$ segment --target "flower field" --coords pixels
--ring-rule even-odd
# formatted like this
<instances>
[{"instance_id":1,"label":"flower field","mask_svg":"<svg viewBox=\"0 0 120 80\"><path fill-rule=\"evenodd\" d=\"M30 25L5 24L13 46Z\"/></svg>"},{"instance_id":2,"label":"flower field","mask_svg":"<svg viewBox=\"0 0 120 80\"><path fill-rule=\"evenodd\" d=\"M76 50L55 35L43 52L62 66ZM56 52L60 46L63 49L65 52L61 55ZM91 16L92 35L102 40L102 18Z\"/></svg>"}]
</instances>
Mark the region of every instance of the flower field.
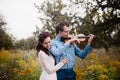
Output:
<instances>
[{"instance_id":1,"label":"flower field","mask_svg":"<svg viewBox=\"0 0 120 80\"><path fill-rule=\"evenodd\" d=\"M41 71L40 65L38 59L36 55L36 51L32 50L28 51L16 50L11 50L9 51L2 49L0 51L0 80L39 80L39 78ZM120 80L120 63L119 56L117 55L111 56L107 54L100 54L93 52L92 52L83 60L81 59L76 57L76 63L74 69L76 73L76 80Z\"/></svg>"},{"instance_id":2,"label":"flower field","mask_svg":"<svg viewBox=\"0 0 120 80\"><path fill-rule=\"evenodd\" d=\"M0 80L39 80L40 72L41 72L40 65L38 61L36 54L35 56L35 51L20 51L22 50L14 51L7 51L3 49L1 50L0 51Z\"/></svg>"}]
</instances>

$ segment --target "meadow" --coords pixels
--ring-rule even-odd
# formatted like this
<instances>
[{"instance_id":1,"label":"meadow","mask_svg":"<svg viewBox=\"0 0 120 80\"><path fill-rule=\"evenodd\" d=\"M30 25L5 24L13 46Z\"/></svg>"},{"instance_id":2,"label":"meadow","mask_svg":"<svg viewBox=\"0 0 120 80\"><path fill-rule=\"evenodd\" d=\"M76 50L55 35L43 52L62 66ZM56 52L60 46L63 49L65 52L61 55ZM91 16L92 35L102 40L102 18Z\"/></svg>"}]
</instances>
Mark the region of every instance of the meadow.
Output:
<instances>
[{"instance_id":1,"label":"meadow","mask_svg":"<svg viewBox=\"0 0 120 80\"><path fill-rule=\"evenodd\" d=\"M88 55L85 59L81 59L77 57L76 58L76 63L74 69L76 73L76 80L120 80L120 61L119 57L120 57L118 54L120 51L119 49L116 49L109 52L107 52L100 50L94 50L89 54ZM1 49L0 52L0 80L39 80L39 77L41 73L41 69L36 52L35 50L9 50ZM115 54L112 54L113 53Z\"/></svg>"}]
</instances>

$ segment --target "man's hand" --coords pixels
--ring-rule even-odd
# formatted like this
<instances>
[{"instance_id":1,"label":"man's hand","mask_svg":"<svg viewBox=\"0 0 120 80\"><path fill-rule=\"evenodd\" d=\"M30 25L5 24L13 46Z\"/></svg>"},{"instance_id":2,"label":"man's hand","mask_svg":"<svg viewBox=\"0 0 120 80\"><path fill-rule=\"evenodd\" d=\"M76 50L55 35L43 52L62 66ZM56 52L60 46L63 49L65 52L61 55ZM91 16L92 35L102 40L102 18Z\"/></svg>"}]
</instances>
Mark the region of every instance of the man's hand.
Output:
<instances>
[{"instance_id":1,"label":"man's hand","mask_svg":"<svg viewBox=\"0 0 120 80\"><path fill-rule=\"evenodd\" d=\"M90 34L90 36L88 40L88 44L86 44L90 46L92 41L95 36L92 34Z\"/></svg>"},{"instance_id":2,"label":"man's hand","mask_svg":"<svg viewBox=\"0 0 120 80\"><path fill-rule=\"evenodd\" d=\"M76 38L73 38L67 41L68 42L71 44L77 43L76 42L80 44L80 40Z\"/></svg>"}]
</instances>

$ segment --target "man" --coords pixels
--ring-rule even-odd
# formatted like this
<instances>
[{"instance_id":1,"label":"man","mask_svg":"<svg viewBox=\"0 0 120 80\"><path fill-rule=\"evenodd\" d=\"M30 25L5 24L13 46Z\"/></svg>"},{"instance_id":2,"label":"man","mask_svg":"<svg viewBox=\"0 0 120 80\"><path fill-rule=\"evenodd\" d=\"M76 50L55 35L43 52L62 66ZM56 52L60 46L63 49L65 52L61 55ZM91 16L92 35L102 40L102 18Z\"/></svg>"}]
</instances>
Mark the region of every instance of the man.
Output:
<instances>
[{"instance_id":1,"label":"man","mask_svg":"<svg viewBox=\"0 0 120 80\"><path fill-rule=\"evenodd\" d=\"M51 53L55 56L56 63L59 63L61 58L67 57L69 59L68 63L64 65L61 69L57 71L57 80L76 80L75 75L75 71L74 73L73 69L75 62L75 55L76 55L81 58L84 59L89 52L91 48L90 45L93 39L94 35L91 35L89 39L88 38L88 43L82 52L78 47L77 47L75 43L77 42L80 43L80 41L76 38L71 39L66 42L63 41L63 38L65 38L69 36L69 24L67 22L63 21L64 22L61 22L57 25L56 30L56 34L57 34L55 38L56 39L53 39L51 43L51 47L50 49Z\"/></svg>"}]
</instances>

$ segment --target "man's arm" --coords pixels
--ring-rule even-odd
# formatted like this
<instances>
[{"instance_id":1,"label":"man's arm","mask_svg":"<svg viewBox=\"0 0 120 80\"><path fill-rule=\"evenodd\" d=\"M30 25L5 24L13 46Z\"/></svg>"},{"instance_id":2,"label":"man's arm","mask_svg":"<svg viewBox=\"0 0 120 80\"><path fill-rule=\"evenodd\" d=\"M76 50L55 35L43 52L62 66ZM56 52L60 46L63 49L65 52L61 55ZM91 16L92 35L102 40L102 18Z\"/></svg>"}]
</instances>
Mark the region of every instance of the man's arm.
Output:
<instances>
[{"instance_id":1,"label":"man's arm","mask_svg":"<svg viewBox=\"0 0 120 80\"><path fill-rule=\"evenodd\" d=\"M67 42L62 46L57 46L57 42L53 41L52 40L51 45L50 52L54 55L56 56L62 54L62 52L63 52L71 45L69 44L71 43Z\"/></svg>"},{"instance_id":2,"label":"man's arm","mask_svg":"<svg viewBox=\"0 0 120 80\"><path fill-rule=\"evenodd\" d=\"M91 50L91 46L87 45L85 46L84 50L80 50L75 44L75 54L79 57L83 59L85 58L90 51Z\"/></svg>"},{"instance_id":3,"label":"man's arm","mask_svg":"<svg viewBox=\"0 0 120 80\"><path fill-rule=\"evenodd\" d=\"M75 44L75 51L76 55L83 59L85 58L90 51L91 50L91 46L90 46L92 41L94 37L94 36L95 35L91 34L88 40L88 43L82 52Z\"/></svg>"}]
</instances>

